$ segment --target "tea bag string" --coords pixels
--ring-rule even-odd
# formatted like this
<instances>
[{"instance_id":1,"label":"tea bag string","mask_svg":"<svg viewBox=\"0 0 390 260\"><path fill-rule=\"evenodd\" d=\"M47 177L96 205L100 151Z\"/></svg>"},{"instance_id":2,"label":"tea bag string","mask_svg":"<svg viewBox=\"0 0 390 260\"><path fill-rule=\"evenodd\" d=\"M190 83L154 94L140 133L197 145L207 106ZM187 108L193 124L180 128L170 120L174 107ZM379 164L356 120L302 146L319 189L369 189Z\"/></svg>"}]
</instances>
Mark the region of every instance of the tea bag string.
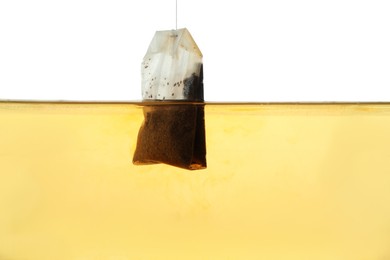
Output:
<instances>
[{"instance_id":1,"label":"tea bag string","mask_svg":"<svg viewBox=\"0 0 390 260\"><path fill-rule=\"evenodd\" d=\"M176 27L176 32L177 30L177 0L176 1L176 13L175 11L176 17L175 15L176 19L176 25L175 23Z\"/></svg>"}]
</instances>

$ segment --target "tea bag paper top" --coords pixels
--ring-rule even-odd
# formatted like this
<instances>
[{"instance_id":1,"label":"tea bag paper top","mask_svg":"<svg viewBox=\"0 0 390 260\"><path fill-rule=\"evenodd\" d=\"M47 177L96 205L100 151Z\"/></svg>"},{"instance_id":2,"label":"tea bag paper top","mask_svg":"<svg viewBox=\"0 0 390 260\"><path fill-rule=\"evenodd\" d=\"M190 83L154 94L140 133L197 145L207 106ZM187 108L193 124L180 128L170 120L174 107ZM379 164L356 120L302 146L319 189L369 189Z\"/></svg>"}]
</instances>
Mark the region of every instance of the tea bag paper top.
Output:
<instances>
[{"instance_id":1,"label":"tea bag paper top","mask_svg":"<svg viewBox=\"0 0 390 260\"><path fill-rule=\"evenodd\" d=\"M202 54L188 30L184 28L179 30L159 31L156 32L150 44L147 52L142 63L141 71L142 73L142 96L144 100L178 100L201 101L203 100Z\"/></svg>"}]
</instances>

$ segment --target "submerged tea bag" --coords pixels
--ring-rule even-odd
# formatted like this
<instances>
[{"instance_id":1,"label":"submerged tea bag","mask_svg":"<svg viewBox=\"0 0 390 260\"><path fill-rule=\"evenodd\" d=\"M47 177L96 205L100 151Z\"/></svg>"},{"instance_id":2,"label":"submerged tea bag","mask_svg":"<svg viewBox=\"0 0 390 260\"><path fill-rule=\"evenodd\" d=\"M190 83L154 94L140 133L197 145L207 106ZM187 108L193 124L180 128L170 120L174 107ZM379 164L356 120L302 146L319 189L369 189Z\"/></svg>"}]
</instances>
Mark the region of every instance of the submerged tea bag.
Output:
<instances>
[{"instance_id":1,"label":"submerged tea bag","mask_svg":"<svg viewBox=\"0 0 390 260\"><path fill-rule=\"evenodd\" d=\"M142 95L144 101L150 101L144 105L144 121L139 131L136 150L132 162L137 165L163 163L191 170L206 168L206 153L204 111L203 97L203 73L202 54L187 29L156 32L142 63Z\"/></svg>"}]
</instances>

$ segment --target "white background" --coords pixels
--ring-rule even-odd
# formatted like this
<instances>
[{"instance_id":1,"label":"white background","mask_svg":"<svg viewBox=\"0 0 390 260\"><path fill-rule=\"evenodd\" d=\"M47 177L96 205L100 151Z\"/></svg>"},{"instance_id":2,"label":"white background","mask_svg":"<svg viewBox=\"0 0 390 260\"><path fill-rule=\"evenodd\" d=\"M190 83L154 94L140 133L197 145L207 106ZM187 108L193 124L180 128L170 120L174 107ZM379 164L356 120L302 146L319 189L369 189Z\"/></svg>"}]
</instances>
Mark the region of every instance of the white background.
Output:
<instances>
[{"instance_id":1,"label":"white background","mask_svg":"<svg viewBox=\"0 0 390 260\"><path fill-rule=\"evenodd\" d=\"M178 27L187 27L204 54L205 97L206 101L390 101L390 0L282 0L254 1L178 0ZM141 100L140 64L155 31L175 28L175 0L169 0L23 0L0 0L0 99L96 100Z\"/></svg>"}]
</instances>

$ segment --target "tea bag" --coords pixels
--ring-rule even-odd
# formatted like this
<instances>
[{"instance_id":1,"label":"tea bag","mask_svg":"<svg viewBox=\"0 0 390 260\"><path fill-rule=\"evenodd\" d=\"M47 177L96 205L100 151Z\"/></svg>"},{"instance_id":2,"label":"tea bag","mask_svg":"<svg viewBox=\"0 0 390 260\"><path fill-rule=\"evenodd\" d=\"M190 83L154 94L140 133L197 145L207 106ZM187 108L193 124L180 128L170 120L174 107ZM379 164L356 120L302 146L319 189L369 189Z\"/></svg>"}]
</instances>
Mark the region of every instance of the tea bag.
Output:
<instances>
[{"instance_id":1,"label":"tea bag","mask_svg":"<svg viewBox=\"0 0 390 260\"><path fill-rule=\"evenodd\" d=\"M201 52L187 29L183 29L167 31L157 31L154 36L142 63L141 72L142 70L142 95L144 100L174 100L197 101L203 101L202 56Z\"/></svg>"},{"instance_id":2,"label":"tea bag","mask_svg":"<svg viewBox=\"0 0 390 260\"><path fill-rule=\"evenodd\" d=\"M139 131L136 150L132 162L137 165L163 163L187 169L199 169L206 168L206 152L204 110L203 97L203 72L202 55L194 40L187 29L168 31L157 31L150 45L142 63L142 95L144 101L148 101L143 108L144 116L144 121Z\"/></svg>"}]
</instances>

